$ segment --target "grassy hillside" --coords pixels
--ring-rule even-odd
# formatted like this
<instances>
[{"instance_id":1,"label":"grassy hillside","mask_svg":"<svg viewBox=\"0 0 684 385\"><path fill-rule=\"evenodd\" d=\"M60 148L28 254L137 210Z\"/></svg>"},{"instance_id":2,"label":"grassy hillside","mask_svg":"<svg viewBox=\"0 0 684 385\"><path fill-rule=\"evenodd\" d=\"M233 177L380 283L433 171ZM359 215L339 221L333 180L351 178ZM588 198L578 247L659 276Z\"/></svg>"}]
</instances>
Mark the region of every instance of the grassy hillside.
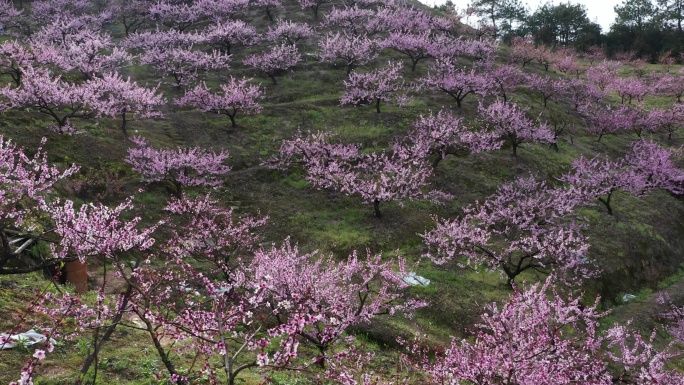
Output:
<instances>
[{"instance_id":1,"label":"grassy hillside","mask_svg":"<svg viewBox=\"0 0 684 385\"><path fill-rule=\"evenodd\" d=\"M432 216L454 218L462 208L493 193L500 184L530 174L555 186L575 158L599 155L623 156L636 136L626 133L604 137L600 142L587 132L582 118L563 97L542 107L538 94L522 85L509 99L529 109L529 116L561 117L569 126L559 137L557 152L548 145L524 144L514 158L509 148L461 157L448 156L437 168L429 186L455 196L443 206L426 202L382 203L383 218L375 218L371 205L364 205L360 198L311 187L302 169L272 170L260 165L278 152L282 140L290 139L299 131L330 131L338 142L359 144L368 151L390 149L394 141L406 135L420 116L445 108L475 127L482 124L477 118L477 104L493 102L494 97L467 97L461 110L446 94L415 91L406 106L383 104L381 113L376 113L373 106L339 107L346 77L345 66L319 62L316 38L299 44L304 60L279 78L277 85L242 63L244 56L264 50L265 45L235 48L229 71L213 71L206 76L207 84L215 88L229 77L252 77L264 90L263 112L252 116L238 115L238 127L232 128L228 117L166 105L163 118L130 122L129 132L145 137L153 147L198 146L229 151L232 169L221 186L212 191L212 196L241 214L268 215L268 224L261 232L263 244L279 243L288 236L304 251L321 250L342 258L353 250L369 249L389 256L400 255L417 264L416 272L432 281L431 286L411 288L411 294L430 302L412 319L381 317L375 323L354 328L360 343L378 355L376 371L392 376L398 355L396 336L411 337L417 330L429 334L434 345L446 345L452 336L463 336L476 323L485 303L504 300L511 291L501 274L461 269L454 264L436 265L422 256L425 251L421 235L435 226ZM631 320L638 329L662 328L654 293L662 288L676 294L684 281L680 268L684 254L684 204L680 197L658 190L640 199L618 192L613 199L614 215L608 215L602 205L583 206L580 215L586 218L591 247L588 254L603 270L601 277L587 281L583 289L589 304L599 294L604 309L614 309L607 323ZM123 160L131 143L124 138L115 120L105 118L74 123L86 133L71 136L48 131L45 115L23 109L5 111L0 122L0 134L29 149L37 147L41 137L47 137L45 148L52 163L65 167L73 162L82 168L73 181L95 178L95 190L108 190L102 202L114 204L130 194L142 209L143 222L154 223L171 194L164 183L144 184ZM97 363L100 384L157 384L156 374L164 369L143 332L122 328L116 332ZM23 276L0 276L0 315L0 330L12 329L20 322L28 328L34 320L21 321L17 314L31 302L33 290L72 290L54 286L39 273ZM73 384L80 363L92 348L87 335L60 343L42 366L37 384ZM32 354L31 348L0 352L0 383L16 380L23 362ZM323 15L316 20L291 0L277 11L277 17L321 26ZM62 197L84 203L93 201L93 192L77 191L77 182L61 182L57 190ZM153 85L160 81L149 69L136 64L121 71L139 83ZM271 378L275 383L299 384L315 377L314 373L278 372ZM242 17L263 33L271 23L255 9ZM403 71L407 84L428 74L429 59L418 64L415 74L405 65ZM560 78L567 76L534 63L526 66L523 71ZM359 68L364 71L403 57L394 52L383 51L373 65ZM161 90L169 102L183 95L184 90L163 83ZM673 148L684 144L681 132L670 142L659 132L652 138ZM90 265L91 288L102 282L100 264ZM245 384L262 381L259 369L244 376ZM646 106L662 106L670 102L659 97L647 97ZM520 281L535 282L545 276L527 272ZM500 48L497 64L506 63L509 48ZM124 38L120 25L110 26L117 40ZM639 294L636 301L622 304L625 293ZM114 296L119 288L114 276L107 294ZM195 196L205 189L187 188L188 193ZM332 10L328 3L321 8L322 15ZM93 292L85 300L95 301ZM673 294L676 303L683 299ZM654 65L652 71L664 70Z\"/></svg>"}]
</instances>

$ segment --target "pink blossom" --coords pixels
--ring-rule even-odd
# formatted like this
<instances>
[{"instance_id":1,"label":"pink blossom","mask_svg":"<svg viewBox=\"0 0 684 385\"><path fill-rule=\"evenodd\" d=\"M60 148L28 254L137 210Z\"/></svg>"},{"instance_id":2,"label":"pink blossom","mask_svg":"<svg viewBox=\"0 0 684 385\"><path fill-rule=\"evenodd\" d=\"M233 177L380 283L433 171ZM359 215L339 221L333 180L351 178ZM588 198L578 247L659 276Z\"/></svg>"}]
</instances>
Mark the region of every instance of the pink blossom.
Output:
<instances>
[{"instance_id":1,"label":"pink blossom","mask_svg":"<svg viewBox=\"0 0 684 385\"><path fill-rule=\"evenodd\" d=\"M347 69L347 75L357 66L368 64L377 57L376 42L363 35L356 36L345 33L338 32L334 34L330 33L320 41L319 46L321 50L320 58L322 62L335 62L339 60L343 60Z\"/></svg>"},{"instance_id":2,"label":"pink blossom","mask_svg":"<svg viewBox=\"0 0 684 385\"><path fill-rule=\"evenodd\" d=\"M362 8L355 4L354 6L341 8L337 8L333 6L332 10L327 14L323 25L330 27L337 27L354 36L364 35L364 34L369 36L379 32L379 31L373 28L376 14L376 12L370 9Z\"/></svg>"},{"instance_id":3,"label":"pink blossom","mask_svg":"<svg viewBox=\"0 0 684 385\"><path fill-rule=\"evenodd\" d=\"M456 101L458 108L461 108L463 100L468 96L472 94L483 96L490 94L494 88L494 84L492 79L487 72L481 71L485 66L475 67L470 69L458 66L454 60L450 59L446 60L438 59L434 64L430 66L428 76L417 80L420 86L425 89L443 92L450 96Z\"/></svg>"},{"instance_id":4,"label":"pink blossom","mask_svg":"<svg viewBox=\"0 0 684 385\"><path fill-rule=\"evenodd\" d=\"M294 22L286 20L278 20L277 24L273 27L270 26L265 35L265 39L269 41L276 42L283 40L292 46L301 40L313 37L315 34L314 30L307 24Z\"/></svg>"},{"instance_id":5,"label":"pink blossom","mask_svg":"<svg viewBox=\"0 0 684 385\"><path fill-rule=\"evenodd\" d=\"M514 104L500 101L496 101L485 108L481 103L479 107L479 112L485 124L491 127L492 131L496 133L511 145L514 157L517 153L517 149L522 143L541 142L552 143L556 140L555 136L545 123L541 123L539 120L535 121L526 117L526 111Z\"/></svg>"},{"instance_id":6,"label":"pink blossom","mask_svg":"<svg viewBox=\"0 0 684 385\"><path fill-rule=\"evenodd\" d=\"M623 104L626 102L631 105L632 101L642 102L644 98L649 92L647 85L640 79L628 77L630 78L617 78L612 81L609 86L608 89L617 93L621 98Z\"/></svg>"},{"instance_id":7,"label":"pink blossom","mask_svg":"<svg viewBox=\"0 0 684 385\"><path fill-rule=\"evenodd\" d=\"M330 0L298 0L299 5L303 9L309 9L313 12L314 18L318 19L319 10L322 5L330 2Z\"/></svg>"},{"instance_id":8,"label":"pink blossom","mask_svg":"<svg viewBox=\"0 0 684 385\"><path fill-rule=\"evenodd\" d=\"M413 310L425 304L415 301L402 301L401 291L407 286L402 280L403 270L396 272L391 268L393 261L383 261L379 254L374 255L367 251L365 255L359 255L355 251L341 261L336 261L332 255L325 255L317 251L307 254L301 253L296 245L291 245L287 239L280 248L274 245L269 249L257 250L252 264L255 269L255 278L257 282L266 280L266 296L273 309L278 311L278 317L283 327L303 337L317 348L319 355L316 359L320 366L334 345L342 343L342 333L351 326L368 323L380 313L400 311L410 314ZM404 267L404 260L399 260L399 266Z\"/></svg>"},{"instance_id":9,"label":"pink blossom","mask_svg":"<svg viewBox=\"0 0 684 385\"><path fill-rule=\"evenodd\" d=\"M154 19L157 23L182 32L200 21L202 14L198 6L166 0L160 0L149 6L149 11L150 18Z\"/></svg>"},{"instance_id":10,"label":"pink blossom","mask_svg":"<svg viewBox=\"0 0 684 385\"><path fill-rule=\"evenodd\" d=\"M0 74L5 74L11 77L17 87L21 86L22 77L25 69L34 65L36 61L36 55L29 46L25 46L14 40L8 40L0 44Z\"/></svg>"},{"instance_id":11,"label":"pink blossom","mask_svg":"<svg viewBox=\"0 0 684 385\"><path fill-rule=\"evenodd\" d=\"M238 112L246 114L252 114L260 112L262 109L261 105L256 101L262 97L261 87L258 85L249 85L250 79L236 79L231 76L230 82L219 85L223 93L212 93L205 83L203 82L192 90L188 90L183 97L175 101L176 105L194 107L210 113L223 114L229 117L234 128L236 124L235 118Z\"/></svg>"},{"instance_id":12,"label":"pink blossom","mask_svg":"<svg viewBox=\"0 0 684 385\"><path fill-rule=\"evenodd\" d=\"M161 76L170 76L174 78L174 85L177 87L188 85L191 81L198 77L200 71L205 71L215 69L224 69L228 67L230 60L230 56L216 51L209 53L192 49L192 46L185 48L174 48L166 49L159 47L150 48L144 51L140 58L140 63L144 65L153 65Z\"/></svg>"},{"instance_id":13,"label":"pink blossom","mask_svg":"<svg viewBox=\"0 0 684 385\"><path fill-rule=\"evenodd\" d=\"M350 195L358 195L367 203L372 203L377 217L381 216L379 208L380 203L385 201L426 199L438 204L451 196L439 191L424 192L423 190L434 170L423 159L417 158L411 148L400 144L396 145L392 153L360 153L357 145L333 144L329 142L331 135L323 133L309 134L304 139L300 134L292 140L283 142L279 155L268 162L277 167L286 167L296 162L300 163L307 173L306 179L316 187L335 190Z\"/></svg>"},{"instance_id":14,"label":"pink blossom","mask_svg":"<svg viewBox=\"0 0 684 385\"><path fill-rule=\"evenodd\" d=\"M165 104L165 100L162 96L157 94L159 87L151 88L146 88L138 86L136 82L131 82L130 78L124 80L118 73L108 73L89 82L87 86L94 89L99 94L99 98L93 102L95 109L99 111L101 115L115 117L121 117L122 121L121 128L125 136L127 136L127 119L131 116L137 119L146 119L151 118L163 116L159 109Z\"/></svg>"},{"instance_id":15,"label":"pink blossom","mask_svg":"<svg viewBox=\"0 0 684 385\"><path fill-rule=\"evenodd\" d=\"M33 357L39 360L41 360L45 359L46 355L44 350L36 349L33 355Z\"/></svg>"},{"instance_id":16,"label":"pink blossom","mask_svg":"<svg viewBox=\"0 0 684 385\"><path fill-rule=\"evenodd\" d=\"M256 30L255 27L243 21L223 21L211 24L206 28L200 32L197 38L199 42L211 45L229 55L233 47L238 45L247 46L252 46L258 44L260 40L260 36Z\"/></svg>"},{"instance_id":17,"label":"pink blossom","mask_svg":"<svg viewBox=\"0 0 684 385\"><path fill-rule=\"evenodd\" d=\"M602 91L604 91L617 77L617 72L621 66L621 63L617 62L605 61L599 65L590 67L586 72L586 77L589 83L594 87Z\"/></svg>"},{"instance_id":18,"label":"pink blossom","mask_svg":"<svg viewBox=\"0 0 684 385\"><path fill-rule=\"evenodd\" d=\"M129 148L129 153L125 161L132 165L134 171L141 173L144 181L151 182L168 181L173 185L175 194L180 198L183 186L208 186L215 187L223 182L217 177L230 171L230 168L222 163L228 158L229 154L223 150L218 153L197 147L184 149L180 148L174 150L168 149L156 150L150 147L145 140L139 137L132 137L132 141L136 147Z\"/></svg>"},{"instance_id":19,"label":"pink blossom","mask_svg":"<svg viewBox=\"0 0 684 385\"><path fill-rule=\"evenodd\" d=\"M267 75L272 81L274 85L277 84L276 80L276 76L290 69L298 64L302 60L299 51L295 45L290 45L285 44L273 47L270 51L265 52L261 54L257 54L249 56L243 61L244 64L256 68Z\"/></svg>"},{"instance_id":20,"label":"pink blossom","mask_svg":"<svg viewBox=\"0 0 684 385\"><path fill-rule=\"evenodd\" d=\"M400 81L402 77L401 70L403 66L399 63L395 63L389 62L387 66L376 71L365 73L359 73L355 71L349 74L349 79L344 82L345 88L345 92L340 100L340 105L346 105L375 104L376 112L380 114L380 103L393 101L401 105L405 103L406 95L401 92L405 90L404 81Z\"/></svg>"},{"instance_id":21,"label":"pink blossom","mask_svg":"<svg viewBox=\"0 0 684 385\"><path fill-rule=\"evenodd\" d=\"M473 330L474 340L453 340L443 354L437 354L434 362L427 362L422 365L434 382L456 384L465 381L482 384L499 384L503 378L518 384L566 384L577 383L599 385L609 385L613 383L607 371L607 365L599 354L603 339L597 334L598 319L606 314L597 311L598 302L587 306L582 305L577 295L566 297L553 290L550 276L543 285L536 284L517 291L501 306L496 303L487 305L480 321Z\"/></svg>"},{"instance_id":22,"label":"pink blossom","mask_svg":"<svg viewBox=\"0 0 684 385\"><path fill-rule=\"evenodd\" d=\"M34 36L34 50L40 62L54 65L65 71L76 70L89 79L107 72L115 71L132 63L133 57L123 49L115 45L110 35L102 32L97 32L87 29L82 29L71 33L55 36L51 33L47 33L43 36Z\"/></svg>"},{"instance_id":23,"label":"pink blossom","mask_svg":"<svg viewBox=\"0 0 684 385\"><path fill-rule=\"evenodd\" d=\"M0 94L6 98L12 108L33 108L55 120L60 129L69 127L71 120L76 118L85 119L90 119L98 116L98 112L94 107L99 96L99 90L94 89L85 84L72 83L62 80L61 76L52 77L47 71L28 67L23 70L22 85L17 88L6 87L0 90Z\"/></svg>"},{"instance_id":24,"label":"pink blossom","mask_svg":"<svg viewBox=\"0 0 684 385\"><path fill-rule=\"evenodd\" d=\"M660 74L656 76L654 75L652 79L653 86L655 89L655 94L674 97L679 104L682 100L682 96L684 96L684 72L680 69L677 73L672 73Z\"/></svg>"},{"instance_id":25,"label":"pink blossom","mask_svg":"<svg viewBox=\"0 0 684 385\"><path fill-rule=\"evenodd\" d=\"M421 33L393 32L388 35L385 39L380 42L379 46L383 49L392 49L400 53L409 58L412 72L415 72L418 62L425 59L433 57L433 42L430 33L426 32Z\"/></svg>"},{"instance_id":26,"label":"pink blossom","mask_svg":"<svg viewBox=\"0 0 684 385\"><path fill-rule=\"evenodd\" d=\"M250 0L249 3L249 7L261 8L265 11L267 16L272 23L274 20L273 11L283 7L282 0Z\"/></svg>"},{"instance_id":27,"label":"pink blossom","mask_svg":"<svg viewBox=\"0 0 684 385\"><path fill-rule=\"evenodd\" d=\"M23 150L10 141L0 136L0 192L0 233L8 228L17 229L22 234L29 234L35 230L33 223L46 214L41 208L45 196L51 192L55 183L76 173L79 169L74 165L63 171L47 162L47 156L42 149L45 139L43 139L32 157L27 156ZM25 241L15 244L9 237L2 237L2 247L4 251L0 256L0 274L11 274L25 272L22 263L15 263L25 257L24 251L35 242L31 236ZM37 264L37 269L42 269L43 262Z\"/></svg>"},{"instance_id":28,"label":"pink blossom","mask_svg":"<svg viewBox=\"0 0 684 385\"><path fill-rule=\"evenodd\" d=\"M584 115L587 123L587 128L589 132L598 135L599 142L605 134L615 134L627 129L632 129L640 135L642 128L649 128L640 124L645 122L641 121L641 115L639 110L626 105L622 105L617 107L596 103L588 103L579 110Z\"/></svg>"},{"instance_id":29,"label":"pink blossom","mask_svg":"<svg viewBox=\"0 0 684 385\"><path fill-rule=\"evenodd\" d=\"M530 74L527 78L527 83L532 89L537 91L541 94L543 101L543 106L547 108L547 101L552 100L555 96L560 94L564 89L564 82L561 80L553 79L549 77L544 75L534 74Z\"/></svg>"},{"instance_id":30,"label":"pink blossom","mask_svg":"<svg viewBox=\"0 0 684 385\"><path fill-rule=\"evenodd\" d=\"M534 61L538 54L538 52L534 42L531 38L525 38L515 36L517 37L513 37L511 44L511 50L509 58L509 61L513 63L519 63L524 68L528 64Z\"/></svg>"},{"instance_id":31,"label":"pink blossom","mask_svg":"<svg viewBox=\"0 0 684 385\"><path fill-rule=\"evenodd\" d=\"M513 182L502 185L497 191L482 202L463 208L464 214L456 219L436 219L438 227L422 235L430 251L425 255L437 263L458 260L460 255L468 258L465 264L458 262L459 266L477 268L483 264L488 270L502 269L511 284L522 271L554 272L558 275L566 274L567 281L579 280L597 274L596 268L581 256L586 254L589 245L580 225L571 211L582 202L571 189L554 189L529 177L517 179Z\"/></svg>"},{"instance_id":32,"label":"pink blossom","mask_svg":"<svg viewBox=\"0 0 684 385\"><path fill-rule=\"evenodd\" d=\"M437 115L431 113L427 116L423 116L414 123L414 128L407 137L408 145L416 157L427 158L434 154L438 154L432 163L433 168L448 155L462 156L469 153L475 153L499 149L503 143L495 133L483 130L474 130L466 126L461 118L457 118L445 110L440 110Z\"/></svg>"},{"instance_id":33,"label":"pink blossom","mask_svg":"<svg viewBox=\"0 0 684 385\"><path fill-rule=\"evenodd\" d=\"M78 210L74 206L74 202L69 200L63 202L59 201L43 204L44 208L51 216L55 224L55 233L59 234L61 238L59 244L53 247L53 253L61 258L65 258L70 255L77 256L82 262L91 257L100 256L115 258L119 255L132 249L139 250L147 250L154 244L155 240L152 236L159 224L143 229L137 228L141 218L124 219L120 216L133 209L132 198L130 198L113 209L101 204L82 204Z\"/></svg>"}]
</instances>

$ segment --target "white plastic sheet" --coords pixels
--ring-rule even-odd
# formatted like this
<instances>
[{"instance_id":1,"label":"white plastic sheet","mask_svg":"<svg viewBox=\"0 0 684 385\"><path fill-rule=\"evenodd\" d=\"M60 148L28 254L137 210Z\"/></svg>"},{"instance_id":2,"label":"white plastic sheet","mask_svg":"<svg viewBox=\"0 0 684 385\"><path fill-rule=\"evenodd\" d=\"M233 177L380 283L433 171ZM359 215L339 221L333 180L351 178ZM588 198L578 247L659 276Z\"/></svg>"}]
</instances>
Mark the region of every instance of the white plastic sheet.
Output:
<instances>
[{"instance_id":1,"label":"white plastic sheet","mask_svg":"<svg viewBox=\"0 0 684 385\"><path fill-rule=\"evenodd\" d=\"M622 298L622 302L626 303L633 300L637 298L637 296L632 294L625 294Z\"/></svg>"},{"instance_id":2,"label":"white plastic sheet","mask_svg":"<svg viewBox=\"0 0 684 385\"><path fill-rule=\"evenodd\" d=\"M29 346L45 342L48 338L43 334L32 329L26 332L13 335L6 333L0 333L0 350L11 349L18 345ZM50 343L54 345L56 343L54 339L50 339Z\"/></svg>"},{"instance_id":3,"label":"white plastic sheet","mask_svg":"<svg viewBox=\"0 0 684 385\"><path fill-rule=\"evenodd\" d=\"M418 275L414 272L410 272L410 273L403 277L403 281L409 285L414 286L427 286L432 282L428 279L424 277Z\"/></svg>"}]
</instances>

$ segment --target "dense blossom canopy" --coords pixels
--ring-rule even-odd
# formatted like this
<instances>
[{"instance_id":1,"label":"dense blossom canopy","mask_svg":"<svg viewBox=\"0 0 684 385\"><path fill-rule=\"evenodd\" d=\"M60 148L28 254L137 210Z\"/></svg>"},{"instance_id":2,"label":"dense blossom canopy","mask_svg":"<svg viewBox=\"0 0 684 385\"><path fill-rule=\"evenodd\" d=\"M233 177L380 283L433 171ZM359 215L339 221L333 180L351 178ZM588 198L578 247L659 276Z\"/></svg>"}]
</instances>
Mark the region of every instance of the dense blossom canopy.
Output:
<instances>
[{"instance_id":1,"label":"dense blossom canopy","mask_svg":"<svg viewBox=\"0 0 684 385\"><path fill-rule=\"evenodd\" d=\"M607 309L617 292L659 282L675 264L677 212L684 187L679 130L684 124L684 71L676 67L677 47L663 47L654 66L638 56L644 52L612 52L608 61L585 25L575 31L541 22L543 14L526 17L517 0L476 0L464 15L448 4L434 12L399 0L117 0L0 0L0 112L0 276L45 271L59 280L88 264L94 295L80 295L49 282L34 296L15 293L24 280L3 282L2 312L19 302L0 322L0 351L24 327L34 323L48 340L27 353L20 349L9 358L27 356L24 368L5 366L17 385L27 385L69 350L63 339L75 339L83 359L76 383L98 383L123 361L105 361L109 344L134 336L144 358L156 355L149 373L136 373L142 382L238 384L247 371L266 382L310 382L358 385L435 382L453 384L684 384L679 368L684 312L675 302L657 319L674 340L670 345L638 331L646 323L602 325L596 289L607 295L600 308ZM418 324L399 318L429 305L416 322L438 332L409 346L398 365L385 363L396 350L375 358L368 341L389 346L420 330ZM675 0L658 0L658 29L646 29L655 35L677 24ZM626 0L612 36L640 25L627 12L635 1ZM434 287L408 288L417 272L431 277ZM517 37L516 25L540 21L529 37ZM469 267L484 275L480 284L456 267ZM592 279L590 295L570 291ZM647 204L636 204L657 188L663 191ZM461 23L473 15L481 17L478 28ZM497 284L490 272L498 272L508 284ZM32 288L43 281L36 275L27 280ZM543 11L573 10L549 4ZM565 45L582 42L581 54ZM432 345L453 333L450 343ZM485 306L480 297L500 299Z\"/></svg>"}]
</instances>

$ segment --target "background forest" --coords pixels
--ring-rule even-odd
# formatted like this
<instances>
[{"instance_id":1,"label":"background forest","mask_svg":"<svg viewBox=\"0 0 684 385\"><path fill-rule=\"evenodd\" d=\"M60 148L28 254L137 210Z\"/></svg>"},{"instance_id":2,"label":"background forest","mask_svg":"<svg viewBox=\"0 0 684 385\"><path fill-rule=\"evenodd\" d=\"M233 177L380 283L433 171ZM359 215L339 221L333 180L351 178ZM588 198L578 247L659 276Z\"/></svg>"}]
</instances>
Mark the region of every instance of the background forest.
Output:
<instances>
[{"instance_id":1,"label":"background forest","mask_svg":"<svg viewBox=\"0 0 684 385\"><path fill-rule=\"evenodd\" d=\"M602 46L610 56L628 51L654 63L666 52L676 57L682 53L684 10L684 3L680 0L624 0L614 7L614 20L608 29L603 31L600 25L589 19L586 6L569 1L559 2L547 2L534 9L528 8L522 0L476 0L469 3L464 17L469 24L479 23L483 27L491 27L497 36L509 42L513 36L533 36L537 44L572 46L579 50L584 50L593 45ZM445 11L463 3L448 1L436 8Z\"/></svg>"}]
</instances>

